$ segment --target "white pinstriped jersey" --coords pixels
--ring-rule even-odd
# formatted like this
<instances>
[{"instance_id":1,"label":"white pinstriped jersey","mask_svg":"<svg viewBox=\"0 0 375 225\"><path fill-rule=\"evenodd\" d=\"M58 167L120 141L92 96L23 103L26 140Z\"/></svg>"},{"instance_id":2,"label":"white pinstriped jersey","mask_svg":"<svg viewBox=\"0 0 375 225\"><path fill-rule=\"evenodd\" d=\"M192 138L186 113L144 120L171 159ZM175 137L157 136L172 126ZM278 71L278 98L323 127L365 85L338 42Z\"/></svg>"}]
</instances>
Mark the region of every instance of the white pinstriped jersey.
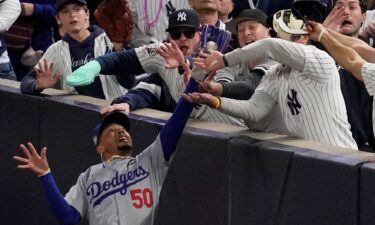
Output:
<instances>
[{"instance_id":1,"label":"white pinstriped jersey","mask_svg":"<svg viewBox=\"0 0 375 225\"><path fill-rule=\"evenodd\" d=\"M371 63L365 63L362 67L361 72L365 86L369 94L369 95L374 96L375 94L375 64ZM375 132L375 110L375 101L373 101L373 107L372 120L374 132Z\"/></svg>"},{"instance_id":2,"label":"white pinstriped jersey","mask_svg":"<svg viewBox=\"0 0 375 225\"><path fill-rule=\"evenodd\" d=\"M261 81L263 76L257 75L250 73L249 65L246 62L245 64L241 64L230 67L226 67L217 71L217 73L215 77L215 81L229 82L234 81L245 81L250 85L252 90L255 90ZM289 133L282 118L282 116L279 107L275 107L270 113L260 120L256 122L249 120L244 120L245 124L250 130L264 132L269 132L288 135ZM278 65L278 63L272 60L266 60L266 61L254 67L253 70L261 70L265 74L269 71L272 66Z\"/></svg>"},{"instance_id":3,"label":"white pinstriped jersey","mask_svg":"<svg viewBox=\"0 0 375 225\"><path fill-rule=\"evenodd\" d=\"M256 90L256 92L263 92L270 96L273 100L279 104L286 126L292 135L319 142L347 148L356 149L358 148L351 134L344 102L340 87L340 78L334 61L326 52L319 50L313 46L307 46L278 39L264 39L227 54L226 58L229 64L232 65L249 61L255 63L259 60L269 57L283 64L277 67L262 79L261 83ZM237 105L230 108L239 112L236 113L251 119L255 111L254 102L248 101L247 104L238 104L230 102ZM224 111L229 102L223 101L222 107Z\"/></svg>"},{"instance_id":4,"label":"white pinstriped jersey","mask_svg":"<svg viewBox=\"0 0 375 225\"><path fill-rule=\"evenodd\" d=\"M53 75L59 74L62 76L59 81L55 88L57 88L71 93L76 92L74 88L67 85L66 82L66 76L72 73L72 63L70 51L68 41L60 40L49 47L39 62L43 62L45 58L48 63L53 63ZM102 84L103 92L106 99L111 100L126 93L128 91L120 85L117 80L115 76L108 76L100 75L100 79ZM112 45L113 46L108 37L104 32L95 38L94 51L94 56L98 57L105 54L108 49L112 49ZM34 68L39 68L38 63Z\"/></svg>"},{"instance_id":5,"label":"white pinstriped jersey","mask_svg":"<svg viewBox=\"0 0 375 225\"><path fill-rule=\"evenodd\" d=\"M175 69L165 69L165 59L155 52L160 47L161 43L156 43L154 44L148 45L135 49L138 58L144 70L148 73L158 73L165 82L169 89L171 95L176 102L179 98L181 93L185 90L185 86L182 77L179 73L177 68ZM194 109L192 113L191 112L191 117L208 121L219 122L234 125L240 126L244 126L243 121L239 119L231 117L225 114L206 106L202 106L198 109Z\"/></svg>"},{"instance_id":6,"label":"white pinstriped jersey","mask_svg":"<svg viewBox=\"0 0 375 225\"><path fill-rule=\"evenodd\" d=\"M79 176L77 184L73 186L65 196L66 201L79 212L82 218L86 216L88 218L90 225L152 225L158 204L159 200L159 195L169 167L169 162L165 161L159 135L155 142L145 150L134 158L128 159L119 159L109 162L105 162L105 167L101 164L94 165Z\"/></svg>"},{"instance_id":7,"label":"white pinstriped jersey","mask_svg":"<svg viewBox=\"0 0 375 225\"><path fill-rule=\"evenodd\" d=\"M132 12L137 21L135 21L141 32L146 35L153 37L155 43L157 41L162 42L167 39L167 35L166 30L168 26L168 20L170 13L180 9L191 9L188 0L132 0L131 3Z\"/></svg>"}]
</instances>

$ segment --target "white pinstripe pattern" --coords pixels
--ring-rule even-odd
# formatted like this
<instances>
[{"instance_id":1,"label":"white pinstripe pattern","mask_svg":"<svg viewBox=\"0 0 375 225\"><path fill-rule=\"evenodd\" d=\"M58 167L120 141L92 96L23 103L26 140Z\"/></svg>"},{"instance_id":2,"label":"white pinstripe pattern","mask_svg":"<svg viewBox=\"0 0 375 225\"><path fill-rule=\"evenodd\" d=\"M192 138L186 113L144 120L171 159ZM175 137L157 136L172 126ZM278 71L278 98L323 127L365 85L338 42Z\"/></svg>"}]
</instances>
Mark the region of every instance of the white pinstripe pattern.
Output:
<instances>
[{"instance_id":1,"label":"white pinstripe pattern","mask_svg":"<svg viewBox=\"0 0 375 225\"><path fill-rule=\"evenodd\" d=\"M371 63L365 63L362 67L361 72L363 79L364 82L367 90L370 95L373 96L375 95L375 64ZM372 120L374 132L375 134L375 101L373 101L373 107Z\"/></svg>"},{"instance_id":2,"label":"white pinstripe pattern","mask_svg":"<svg viewBox=\"0 0 375 225\"><path fill-rule=\"evenodd\" d=\"M58 74L62 76L59 81L55 88L60 89L66 91L70 93L74 93L75 89L71 87L66 84L66 76L72 73L71 66L71 57L68 44L66 41L60 40L49 47L46 52L40 60L41 63L45 58L49 63L53 63L53 74L56 75ZM100 75L100 79L102 83L103 91L106 98L107 99L111 100L126 93L127 90L120 85L117 81L115 76ZM96 57L104 55L107 47L112 49L112 45L110 41L105 33L104 33L95 38L94 53ZM35 67L38 68L38 63Z\"/></svg>"},{"instance_id":3,"label":"white pinstripe pattern","mask_svg":"<svg viewBox=\"0 0 375 225\"><path fill-rule=\"evenodd\" d=\"M158 73L165 82L168 87L170 91L171 95L176 102L179 98L181 93L185 90L185 86L181 75L179 74L178 69L165 69L165 60L159 55L155 51L161 44L157 43L137 48L135 50L142 66L146 73ZM195 109L191 115L191 117L209 121L220 122L233 125L241 126L245 126L242 120L234 118L216 110L214 110L206 106L202 106L198 109ZM155 95L158 93L154 93Z\"/></svg>"},{"instance_id":4,"label":"white pinstripe pattern","mask_svg":"<svg viewBox=\"0 0 375 225\"><path fill-rule=\"evenodd\" d=\"M286 67L281 68L270 76L268 80L264 80L258 88L271 95L276 101L280 102L281 111L286 124L289 130L293 135L320 142L348 148L357 149L357 145L352 137L350 130L350 126L347 120L347 115L345 105L340 87L340 78L334 62L330 56L324 52L307 46L301 46L304 51L305 55L300 57L306 58L304 70L302 72ZM297 98L301 106L299 115L292 115L291 110L288 105L288 93L291 97L292 88L297 92Z\"/></svg>"},{"instance_id":5,"label":"white pinstripe pattern","mask_svg":"<svg viewBox=\"0 0 375 225\"><path fill-rule=\"evenodd\" d=\"M167 39L167 35L166 30L168 26L168 10L190 9L190 4L189 6L188 0L132 0L132 5L131 3L132 12L137 19L136 23L141 31L145 34L152 37L157 41L161 42ZM147 25L146 24L146 14L148 11L149 22L154 21L155 19L155 26L149 26L149 29L146 29ZM157 18L157 14L160 7L161 2L161 11L158 21ZM146 13L145 6L146 1L147 3L148 9Z\"/></svg>"},{"instance_id":6,"label":"white pinstripe pattern","mask_svg":"<svg viewBox=\"0 0 375 225\"><path fill-rule=\"evenodd\" d=\"M247 61L255 62L261 57L266 57L270 56L276 61L283 62L285 66L281 65L269 73L261 82L256 91L263 91L274 98L273 99L279 103L285 124L292 135L319 142L353 149L357 149L357 146L351 134L344 101L340 87L340 80L338 72L333 59L326 53L312 46L306 46L280 40L272 39L274 40L262 40L230 53L226 57L230 65L236 64L234 62ZM296 90L296 97L301 106L298 110L298 114L293 115L291 109L288 105L288 95L291 96L291 90ZM238 110L248 110L252 106L242 104L238 106ZM263 50L256 49L263 48Z\"/></svg>"}]
</instances>

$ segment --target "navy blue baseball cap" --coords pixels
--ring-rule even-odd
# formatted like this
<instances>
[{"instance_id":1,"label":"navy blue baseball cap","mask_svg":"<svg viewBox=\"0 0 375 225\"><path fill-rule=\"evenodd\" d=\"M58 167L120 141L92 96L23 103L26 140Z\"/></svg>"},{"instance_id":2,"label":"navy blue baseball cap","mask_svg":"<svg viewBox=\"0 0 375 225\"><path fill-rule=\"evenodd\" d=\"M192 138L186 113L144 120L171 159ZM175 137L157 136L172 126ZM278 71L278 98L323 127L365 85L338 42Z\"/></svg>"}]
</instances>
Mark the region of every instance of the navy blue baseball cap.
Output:
<instances>
[{"instance_id":1,"label":"navy blue baseball cap","mask_svg":"<svg viewBox=\"0 0 375 225\"><path fill-rule=\"evenodd\" d=\"M169 19L169 24L167 29L166 30L167 32L174 29L183 28L187 27L188 28L192 28L196 29L200 27L200 20L198 15L194 10L186 9L182 9L174 12L170 14Z\"/></svg>"},{"instance_id":2,"label":"navy blue baseball cap","mask_svg":"<svg viewBox=\"0 0 375 225\"><path fill-rule=\"evenodd\" d=\"M113 124L117 124L123 126L127 131L128 133L130 130L130 121L128 117L124 112L120 111L114 111L105 116L101 123L100 123L94 128L93 133L93 140L95 145L99 145L99 141L103 131L108 125Z\"/></svg>"},{"instance_id":3,"label":"navy blue baseball cap","mask_svg":"<svg viewBox=\"0 0 375 225\"><path fill-rule=\"evenodd\" d=\"M59 11L63 5L70 3L76 3L84 5L87 5L87 2L84 0L56 0L56 10Z\"/></svg>"}]
</instances>

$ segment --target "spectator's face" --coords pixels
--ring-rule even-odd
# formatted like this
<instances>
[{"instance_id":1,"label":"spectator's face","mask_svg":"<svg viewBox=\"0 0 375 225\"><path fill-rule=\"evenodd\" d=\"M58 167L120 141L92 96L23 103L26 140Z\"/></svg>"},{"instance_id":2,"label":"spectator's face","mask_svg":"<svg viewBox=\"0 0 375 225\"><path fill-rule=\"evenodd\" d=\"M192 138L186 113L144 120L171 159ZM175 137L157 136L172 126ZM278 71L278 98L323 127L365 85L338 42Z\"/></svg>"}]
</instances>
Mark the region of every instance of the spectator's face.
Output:
<instances>
[{"instance_id":1,"label":"spectator's face","mask_svg":"<svg viewBox=\"0 0 375 225\"><path fill-rule=\"evenodd\" d=\"M243 47L255 41L270 37L269 29L260 23L253 21L244 21L237 24L237 36L239 41L240 47Z\"/></svg>"},{"instance_id":2,"label":"spectator's face","mask_svg":"<svg viewBox=\"0 0 375 225\"><path fill-rule=\"evenodd\" d=\"M184 55L185 56L190 56L194 53L195 53L198 47L198 45L200 41L200 36L199 32L195 29L189 28L185 28L181 29L178 29L169 31L169 36L175 41L177 45Z\"/></svg>"},{"instance_id":3,"label":"spectator's face","mask_svg":"<svg viewBox=\"0 0 375 225\"><path fill-rule=\"evenodd\" d=\"M344 8L345 12L346 19L344 21L341 25L340 29L340 33L345 35L352 36L353 36L357 35L360 28L364 20L366 14L362 14L360 5L359 4L359 0L338 0L335 5L335 7L340 8Z\"/></svg>"},{"instance_id":4,"label":"spectator's face","mask_svg":"<svg viewBox=\"0 0 375 225\"><path fill-rule=\"evenodd\" d=\"M74 33L79 32L86 29L89 25L89 13L86 7L82 5L78 4L66 4L58 11L57 18L58 22L67 33Z\"/></svg>"},{"instance_id":5,"label":"spectator's face","mask_svg":"<svg viewBox=\"0 0 375 225\"><path fill-rule=\"evenodd\" d=\"M234 5L232 1L233 0L222 0L220 1L219 14L228 16L232 11L234 7Z\"/></svg>"},{"instance_id":6,"label":"spectator's face","mask_svg":"<svg viewBox=\"0 0 375 225\"><path fill-rule=\"evenodd\" d=\"M110 124L110 125L106 127L103 131L101 136L100 139L99 145L104 147L105 151L110 154L113 155L115 154L122 155L131 151L132 149L132 140L130 135L123 126L122 126L118 124Z\"/></svg>"},{"instance_id":7,"label":"spectator's face","mask_svg":"<svg viewBox=\"0 0 375 225\"><path fill-rule=\"evenodd\" d=\"M192 8L197 11L206 10L214 11L218 11L218 10L220 6L220 0L189 0L189 2Z\"/></svg>"}]
</instances>

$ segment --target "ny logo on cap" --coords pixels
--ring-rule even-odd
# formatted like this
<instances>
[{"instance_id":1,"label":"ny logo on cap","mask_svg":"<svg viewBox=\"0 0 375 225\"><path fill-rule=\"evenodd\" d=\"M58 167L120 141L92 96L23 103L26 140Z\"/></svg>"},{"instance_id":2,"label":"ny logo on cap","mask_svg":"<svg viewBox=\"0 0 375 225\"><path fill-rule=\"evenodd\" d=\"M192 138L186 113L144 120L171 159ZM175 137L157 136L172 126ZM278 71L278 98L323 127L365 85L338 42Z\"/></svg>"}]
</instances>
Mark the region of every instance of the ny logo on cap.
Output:
<instances>
[{"instance_id":1,"label":"ny logo on cap","mask_svg":"<svg viewBox=\"0 0 375 225\"><path fill-rule=\"evenodd\" d=\"M178 16L177 19L177 21L186 21L186 13L184 12L179 12L177 16Z\"/></svg>"}]
</instances>

